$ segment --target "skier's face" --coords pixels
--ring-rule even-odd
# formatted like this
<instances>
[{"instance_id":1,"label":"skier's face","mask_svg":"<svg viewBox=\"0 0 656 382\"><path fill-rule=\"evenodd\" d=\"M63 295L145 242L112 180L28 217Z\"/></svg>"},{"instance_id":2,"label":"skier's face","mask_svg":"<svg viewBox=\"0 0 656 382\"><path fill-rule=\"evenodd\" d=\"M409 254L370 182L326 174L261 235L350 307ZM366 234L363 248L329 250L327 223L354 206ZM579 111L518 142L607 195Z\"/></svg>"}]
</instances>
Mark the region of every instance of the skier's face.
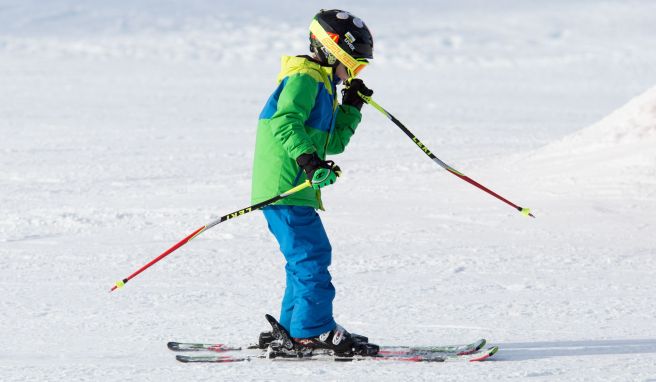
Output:
<instances>
[{"instance_id":1,"label":"skier's face","mask_svg":"<svg viewBox=\"0 0 656 382\"><path fill-rule=\"evenodd\" d=\"M349 75L347 70L345 66L341 62L336 66L335 71L335 75L343 82L347 81L349 79Z\"/></svg>"}]
</instances>

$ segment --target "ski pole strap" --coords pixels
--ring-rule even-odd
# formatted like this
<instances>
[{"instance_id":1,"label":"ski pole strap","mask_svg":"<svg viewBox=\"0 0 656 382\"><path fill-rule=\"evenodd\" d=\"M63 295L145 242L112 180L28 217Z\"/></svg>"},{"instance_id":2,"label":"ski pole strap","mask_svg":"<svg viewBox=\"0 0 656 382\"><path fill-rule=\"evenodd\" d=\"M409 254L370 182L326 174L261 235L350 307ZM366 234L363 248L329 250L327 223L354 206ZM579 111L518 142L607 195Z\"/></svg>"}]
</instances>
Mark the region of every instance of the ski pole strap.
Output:
<instances>
[{"instance_id":1,"label":"ski pole strap","mask_svg":"<svg viewBox=\"0 0 656 382\"><path fill-rule=\"evenodd\" d=\"M436 157L415 135L390 113L370 97L358 92L358 95L367 103L383 114L402 130L424 153L437 164L449 172L467 182L491 195L516 209L523 215L535 218L530 209L521 207L515 204L465 175Z\"/></svg>"}]
</instances>

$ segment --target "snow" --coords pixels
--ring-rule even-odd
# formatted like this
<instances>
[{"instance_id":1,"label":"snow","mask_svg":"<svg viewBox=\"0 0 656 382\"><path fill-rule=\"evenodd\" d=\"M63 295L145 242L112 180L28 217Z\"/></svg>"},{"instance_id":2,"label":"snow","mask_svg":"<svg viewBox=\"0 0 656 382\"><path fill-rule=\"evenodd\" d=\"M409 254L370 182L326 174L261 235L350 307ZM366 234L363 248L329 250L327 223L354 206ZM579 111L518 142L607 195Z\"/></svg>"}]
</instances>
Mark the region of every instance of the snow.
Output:
<instances>
[{"instance_id":1,"label":"snow","mask_svg":"<svg viewBox=\"0 0 656 382\"><path fill-rule=\"evenodd\" d=\"M547 176L560 177L566 175L577 180L595 185L607 183L607 187L617 187L621 184L626 184L624 192L639 192L648 197L653 196L654 177L656 173L656 93L656 87L652 87L595 124L575 132L534 152L528 161L531 166L549 167Z\"/></svg>"},{"instance_id":2,"label":"snow","mask_svg":"<svg viewBox=\"0 0 656 382\"><path fill-rule=\"evenodd\" d=\"M274 87L281 54L305 53L308 21L319 5L291 0L277 2L149 1L1 0L0 9L0 281L4 293L0 300L0 381L48 380L99 381L127 378L140 381L185 380L573 380L647 381L656 378L655 234L656 198L656 51L656 4L648 1L439 1L330 3L361 16L375 33L377 57L362 75L375 92L374 98L413 131L440 159L521 206L530 207L537 218L531 219L439 168L381 114L365 107L363 122L346 153L335 158L345 176L324 193L327 211L321 215L334 247L332 272L337 290L335 319L347 328L385 344L456 343L484 337L502 348L493 361L478 364L268 363L199 366L178 364L164 342L171 340L250 342L266 325L263 313L277 313L284 285L282 260L259 212L218 225L112 294L109 287L203 224L248 204L255 127L260 108Z\"/></svg>"}]
</instances>

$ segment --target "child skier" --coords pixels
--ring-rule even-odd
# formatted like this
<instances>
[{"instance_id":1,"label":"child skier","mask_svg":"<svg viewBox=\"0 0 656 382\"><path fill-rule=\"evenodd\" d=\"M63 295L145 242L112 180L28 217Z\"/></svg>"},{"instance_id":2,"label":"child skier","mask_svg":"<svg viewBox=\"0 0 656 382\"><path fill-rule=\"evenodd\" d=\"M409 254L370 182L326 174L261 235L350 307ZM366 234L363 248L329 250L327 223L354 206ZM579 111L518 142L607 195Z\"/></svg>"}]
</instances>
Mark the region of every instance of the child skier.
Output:
<instances>
[{"instance_id":1,"label":"child skier","mask_svg":"<svg viewBox=\"0 0 656 382\"><path fill-rule=\"evenodd\" d=\"M321 10L312 21L310 37L311 56L283 56L277 87L266 103L259 117L252 180L252 204L257 203L284 192L309 179L313 185L263 209L270 231L275 237L286 260L286 285L279 321L298 345L311 348L325 348L340 352L349 351L353 345L353 337L334 321L332 307L335 291L328 268L331 262L331 246L316 209L323 209L319 189L335 182L340 173L339 167L324 157L343 152L361 119L363 101L358 92L368 96L373 94L355 74L373 58L373 38L362 20L343 10ZM341 83L345 85L342 91L342 104L338 103L336 86ZM321 37L329 36L335 44L320 43ZM353 71L353 63L357 63L357 69ZM345 65L346 58L351 65Z\"/></svg>"}]
</instances>

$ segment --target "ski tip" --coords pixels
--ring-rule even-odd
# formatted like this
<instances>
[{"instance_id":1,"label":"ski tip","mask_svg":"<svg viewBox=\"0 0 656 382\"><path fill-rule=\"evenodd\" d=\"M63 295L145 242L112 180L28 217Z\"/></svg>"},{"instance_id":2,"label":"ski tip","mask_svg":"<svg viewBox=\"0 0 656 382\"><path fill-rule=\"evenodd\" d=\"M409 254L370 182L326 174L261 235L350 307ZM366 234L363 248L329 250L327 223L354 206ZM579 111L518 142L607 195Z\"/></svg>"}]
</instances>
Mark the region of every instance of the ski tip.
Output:
<instances>
[{"instance_id":1,"label":"ski tip","mask_svg":"<svg viewBox=\"0 0 656 382\"><path fill-rule=\"evenodd\" d=\"M190 358L188 356L178 355L177 354L176 359L177 361L181 362L186 363L190 362Z\"/></svg>"},{"instance_id":2,"label":"ski tip","mask_svg":"<svg viewBox=\"0 0 656 382\"><path fill-rule=\"evenodd\" d=\"M179 343L177 342L169 342L168 341L167 346L170 350L175 350L179 349Z\"/></svg>"},{"instance_id":3,"label":"ski tip","mask_svg":"<svg viewBox=\"0 0 656 382\"><path fill-rule=\"evenodd\" d=\"M487 343L487 340L483 338L477 342L475 347L473 351L469 354L481 351Z\"/></svg>"},{"instance_id":4,"label":"ski tip","mask_svg":"<svg viewBox=\"0 0 656 382\"><path fill-rule=\"evenodd\" d=\"M487 342L486 339L483 338L476 341L471 344L466 346L468 348L456 354L461 356L468 355L478 352L485 346Z\"/></svg>"},{"instance_id":5,"label":"ski tip","mask_svg":"<svg viewBox=\"0 0 656 382\"><path fill-rule=\"evenodd\" d=\"M469 360L471 362L480 362L486 360L491 357L498 352L499 349L498 346L494 346L489 348L483 352L481 354L474 357Z\"/></svg>"}]
</instances>

